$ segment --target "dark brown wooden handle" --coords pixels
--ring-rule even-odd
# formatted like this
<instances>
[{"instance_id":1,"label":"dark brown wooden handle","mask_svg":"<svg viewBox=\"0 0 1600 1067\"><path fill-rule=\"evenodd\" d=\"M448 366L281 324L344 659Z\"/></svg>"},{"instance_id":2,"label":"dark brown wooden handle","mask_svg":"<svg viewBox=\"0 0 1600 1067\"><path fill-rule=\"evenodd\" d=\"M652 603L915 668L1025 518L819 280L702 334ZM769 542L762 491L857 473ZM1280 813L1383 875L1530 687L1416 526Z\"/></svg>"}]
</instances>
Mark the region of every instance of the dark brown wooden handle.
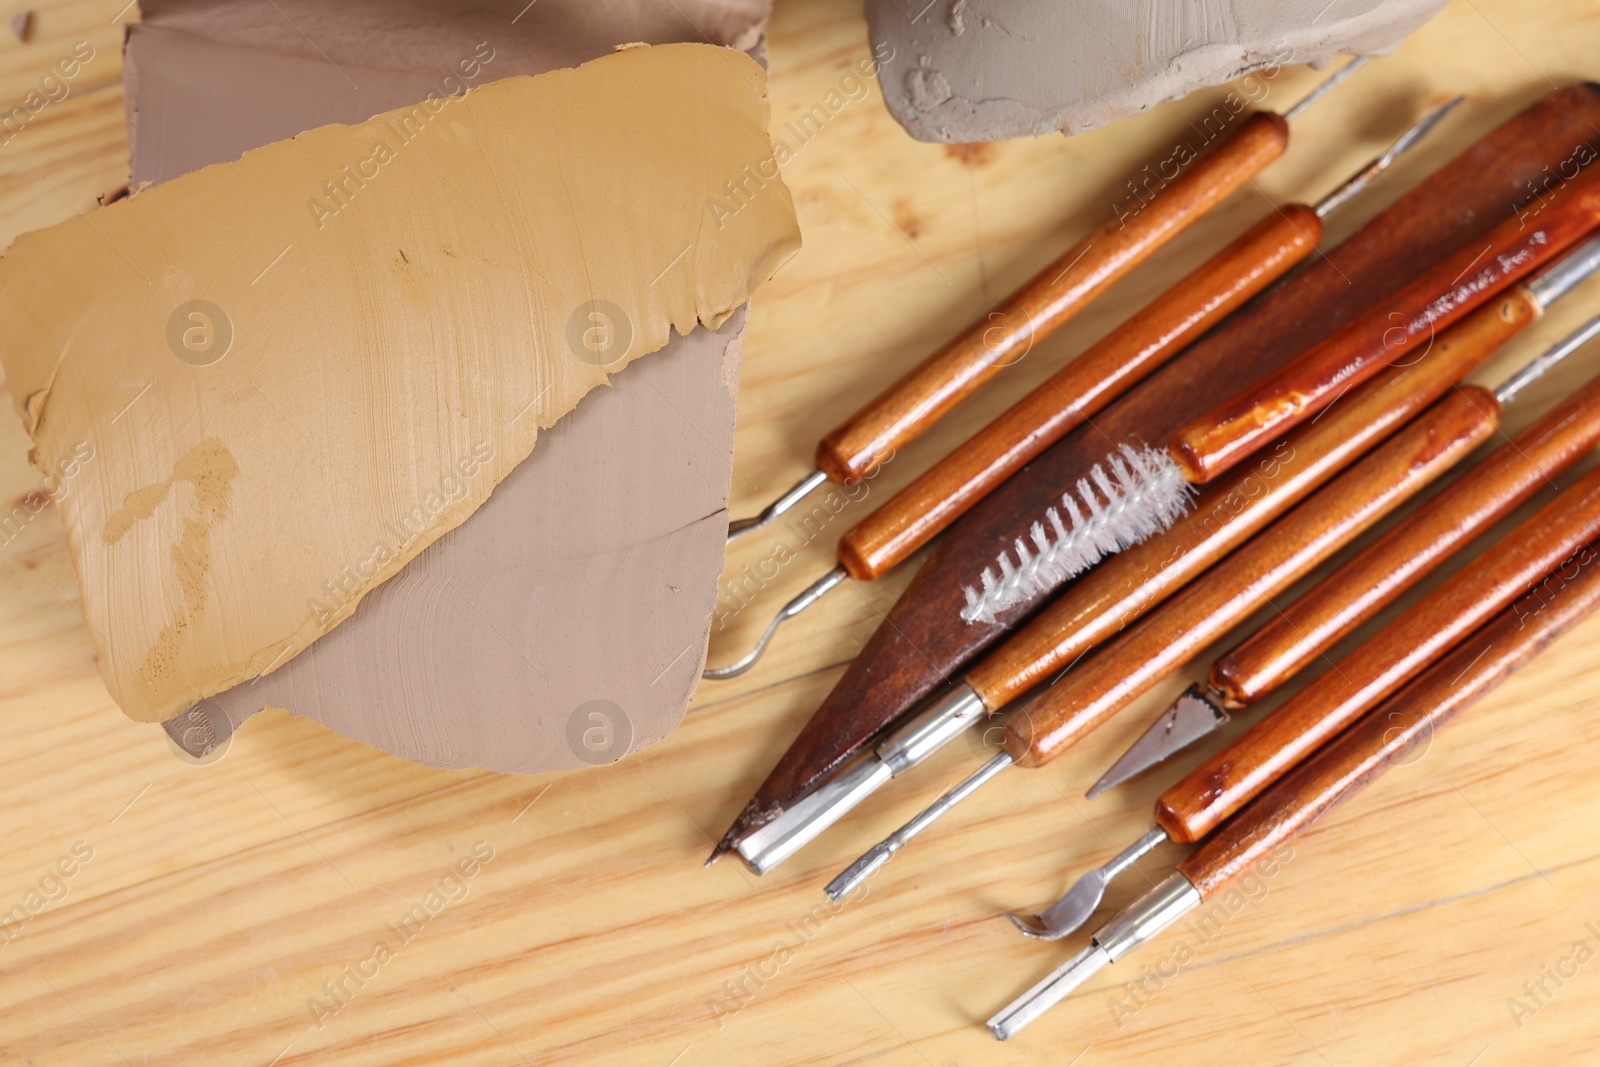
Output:
<instances>
[{"instance_id":1,"label":"dark brown wooden handle","mask_svg":"<svg viewBox=\"0 0 1600 1067\"><path fill-rule=\"evenodd\" d=\"M1391 602L1460 548L1515 509L1600 443L1600 377L1596 379L1513 438L1464 476L1338 569L1217 661L1210 672L1210 686L1231 707L1243 707L1262 699Z\"/></svg>"},{"instance_id":2,"label":"dark brown wooden handle","mask_svg":"<svg viewBox=\"0 0 1600 1067\"><path fill-rule=\"evenodd\" d=\"M1324 408L1343 392L1387 366L1406 361L1433 342L1438 333L1507 286L1558 255L1600 223L1600 186L1593 174L1577 179L1533 224L1514 218L1495 228L1483 242L1471 244L1436 265L1388 299L1379 301L1340 331L1311 348L1267 378L1190 423L1171 439L1169 453L1193 483L1208 482L1264 445Z\"/></svg>"},{"instance_id":3,"label":"dark brown wooden handle","mask_svg":"<svg viewBox=\"0 0 1600 1067\"><path fill-rule=\"evenodd\" d=\"M816 466L837 483L866 476L998 372L1024 357L1036 341L1052 331L1234 191L1286 149L1289 129L1280 115L1260 111L1245 119L1235 133L1199 160L1133 217L1107 221L992 311L887 389L818 443Z\"/></svg>"},{"instance_id":4,"label":"dark brown wooden handle","mask_svg":"<svg viewBox=\"0 0 1600 1067\"><path fill-rule=\"evenodd\" d=\"M1571 560L1396 694L1255 800L1177 866L1206 899L1272 855L1285 843L1393 767L1407 763L1409 756L1460 711L1470 706L1600 606L1600 555L1586 545Z\"/></svg>"},{"instance_id":5,"label":"dark brown wooden handle","mask_svg":"<svg viewBox=\"0 0 1600 1067\"><path fill-rule=\"evenodd\" d=\"M1352 392L1315 422L1301 427L1259 455L1253 463L1228 474L1203 492L1194 509L1163 533L1106 560L1072 583L1055 602L967 673L967 679L989 708L997 708L1074 662L1155 607L1425 408L1491 355L1499 345L1537 318L1540 309L1524 288L1520 287L1459 323L1408 366L1390 368Z\"/></svg>"},{"instance_id":6,"label":"dark brown wooden handle","mask_svg":"<svg viewBox=\"0 0 1600 1067\"><path fill-rule=\"evenodd\" d=\"M839 561L858 579L874 579L904 560L1010 476L1286 272L1315 248L1323 228L1314 209L1293 203L1277 210L1082 354L847 532L839 544Z\"/></svg>"},{"instance_id":7,"label":"dark brown wooden handle","mask_svg":"<svg viewBox=\"0 0 1600 1067\"><path fill-rule=\"evenodd\" d=\"M1156 807L1156 821L1175 842L1193 842L1201 837L1500 610L1600 534L1600 471L1598 467L1326 673L1162 795Z\"/></svg>"},{"instance_id":8,"label":"dark brown wooden handle","mask_svg":"<svg viewBox=\"0 0 1600 1067\"><path fill-rule=\"evenodd\" d=\"M1005 746L1018 763L1035 766L1047 763L1236 625L1487 440L1499 426L1500 405L1491 392L1474 386L1453 391L1390 439L1183 590L1137 626L1013 714L1005 730Z\"/></svg>"}]
</instances>

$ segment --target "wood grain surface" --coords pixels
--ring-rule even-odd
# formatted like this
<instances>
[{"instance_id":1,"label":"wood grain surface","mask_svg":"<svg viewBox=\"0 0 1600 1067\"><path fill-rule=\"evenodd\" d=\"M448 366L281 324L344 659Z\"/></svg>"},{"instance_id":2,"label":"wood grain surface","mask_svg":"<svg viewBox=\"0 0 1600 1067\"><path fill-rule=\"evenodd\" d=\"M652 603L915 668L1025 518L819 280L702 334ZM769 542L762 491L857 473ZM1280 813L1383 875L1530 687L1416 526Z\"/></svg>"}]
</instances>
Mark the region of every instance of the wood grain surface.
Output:
<instances>
[{"instance_id":1,"label":"wood grain surface","mask_svg":"<svg viewBox=\"0 0 1600 1067\"><path fill-rule=\"evenodd\" d=\"M0 532L0 801L6 814L0 910L28 913L0 945L0 1064L507 1064L697 1065L1284 1064L1303 1065L1584 1063L1600 1040L1600 966L1573 946L1600 947L1600 816L1599 621L1585 623L1350 803L1329 815L1203 939L1180 927L1105 972L1004 1047L980 1023L1079 946L1023 941L1000 912L1045 902L1144 829L1162 775L1084 802L1080 794L1206 662L1160 686L1062 760L981 791L869 882L865 897L832 909L820 889L827 877L974 765L980 753L958 743L767 877L699 862L906 584L906 571L827 599L788 627L757 671L701 691L686 723L669 739L611 767L530 779L414 767L278 712L254 717L212 766L180 763L159 731L124 719L97 679L61 532L8 403L0 406L0 505L26 514ZM845 100L787 163L807 246L757 297L743 368L732 511L747 515L810 469L816 439L1107 217L1141 167L1159 160L1188 119L1222 100L1219 89L1083 136L958 148L912 142L870 97L828 96L868 49L858 3L779 1L770 44L774 134L824 100ZM1438 133L1328 226L1334 242L1465 145L1554 88L1600 74L1600 15L1591 3L1461 0L1302 118L1285 157L868 481L868 499L838 505L820 531L792 529L779 567L773 540L739 547L724 580L764 573L758 599L728 593L712 662L742 648L774 607L828 567L838 533L1144 303L1260 218L1267 202L1313 199L1448 94L1470 98ZM119 60L121 0L38 3L27 44L0 24L0 103L14 107L79 39L96 49L69 90L0 145L0 241L92 208L127 178ZM1600 285L1588 283L1473 378L1491 383L1595 311ZM1513 433L1600 368L1589 351L1506 410ZM1286 69L1271 91L1291 101L1320 75ZM1120 907L1149 884L1132 871L1106 901ZM1180 853L1165 846L1137 866L1157 879ZM1157 974L1183 940L1195 958ZM1256 720L1247 712L1194 760Z\"/></svg>"}]
</instances>

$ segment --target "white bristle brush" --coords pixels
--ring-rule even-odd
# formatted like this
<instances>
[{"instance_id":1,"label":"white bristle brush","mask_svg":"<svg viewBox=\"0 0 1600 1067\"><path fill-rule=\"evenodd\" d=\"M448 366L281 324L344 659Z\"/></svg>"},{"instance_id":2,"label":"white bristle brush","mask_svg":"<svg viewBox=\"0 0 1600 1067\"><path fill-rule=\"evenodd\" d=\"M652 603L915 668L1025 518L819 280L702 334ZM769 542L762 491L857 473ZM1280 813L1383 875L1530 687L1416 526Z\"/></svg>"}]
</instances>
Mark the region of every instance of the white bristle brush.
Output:
<instances>
[{"instance_id":1,"label":"white bristle brush","mask_svg":"<svg viewBox=\"0 0 1600 1067\"><path fill-rule=\"evenodd\" d=\"M966 604L960 614L966 623L993 623L1001 613L1088 569L1106 556L1120 552L1165 530L1188 510L1194 489L1163 449L1122 445L1061 497L1060 505L1047 508L1041 521L1033 522L1028 540L1020 538L981 574L979 587L964 586Z\"/></svg>"}]
</instances>

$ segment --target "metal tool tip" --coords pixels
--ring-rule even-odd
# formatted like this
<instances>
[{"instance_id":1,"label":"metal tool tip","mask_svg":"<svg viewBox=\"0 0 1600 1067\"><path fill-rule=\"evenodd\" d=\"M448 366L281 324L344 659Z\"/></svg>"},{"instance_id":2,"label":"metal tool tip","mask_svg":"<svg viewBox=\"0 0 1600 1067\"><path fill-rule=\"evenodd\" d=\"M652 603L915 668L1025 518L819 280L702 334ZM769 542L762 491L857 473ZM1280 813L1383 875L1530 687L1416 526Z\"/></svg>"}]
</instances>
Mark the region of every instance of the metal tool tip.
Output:
<instances>
[{"instance_id":1,"label":"metal tool tip","mask_svg":"<svg viewBox=\"0 0 1600 1067\"><path fill-rule=\"evenodd\" d=\"M707 668L702 671L702 678L710 680L726 680L744 673L761 658L778 628L785 621L798 615L836 586L849 577L848 571L842 565L836 566L788 602L770 622L753 648L742 657L730 664L717 668Z\"/></svg>"},{"instance_id":2,"label":"metal tool tip","mask_svg":"<svg viewBox=\"0 0 1600 1067\"><path fill-rule=\"evenodd\" d=\"M711 852L703 864L703 867L709 867L716 863L729 849L723 843L719 843Z\"/></svg>"},{"instance_id":3,"label":"metal tool tip","mask_svg":"<svg viewBox=\"0 0 1600 1067\"><path fill-rule=\"evenodd\" d=\"M865 853L840 874L827 884L825 891L831 901L838 902L884 864L893 855L894 849L886 843L880 842Z\"/></svg>"},{"instance_id":4,"label":"metal tool tip","mask_svg":"<svg viewBox=\"0 0 1600 1067\"><path fill-rule=\"evenodd\" d=\"M1037 914L1028 915L1012 912L1006 912L1005 917L1025 936L1036 939L1043 939L1050 931L1042 916Z\"/></svg>"},{"instance_id":5,"label":"metal tool tip","mask_svg":"<svg viewBox=\"0 0 1600 1067\"><path fill-rule=\"evenodd\" d=\"M986 1022L996 1039L1003 1041L1016 1034L1109 963L1111 958L1100 945L1093 942L1077 955L1059 967Z\"/></svg>"}]
</instances>

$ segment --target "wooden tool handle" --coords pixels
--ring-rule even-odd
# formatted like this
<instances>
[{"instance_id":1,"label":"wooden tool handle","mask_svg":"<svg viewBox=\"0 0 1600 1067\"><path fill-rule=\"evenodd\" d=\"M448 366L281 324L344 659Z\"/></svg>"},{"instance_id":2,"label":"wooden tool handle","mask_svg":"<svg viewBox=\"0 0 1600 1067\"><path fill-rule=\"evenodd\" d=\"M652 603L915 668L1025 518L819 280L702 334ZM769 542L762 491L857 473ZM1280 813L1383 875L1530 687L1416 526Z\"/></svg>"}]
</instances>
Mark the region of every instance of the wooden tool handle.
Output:
<instances>
[{"instance_id":1,"label":"wooden tool handle","mask_svg":"<svg viewBox=\"0 0 1600 1067\"><path fill-rule=\"evenodd\" d=\"M816 466L837 483L866 476L1002 369L1020 360L1041 339L1243 184L1286 149L1288 124L1277 113L1257 112L1243 121L1235 133L1201 158L1133 216L1109 220L993 310L882 393L818 444Z\"/></svg>"},{"instance_id":2,"label":"wooden tool handle","mask_svg":"<svg viewBox=\"0 0 1600 1067\"><path fill-rule=\"evenodd\" d=\"M970 671L966 678L989 708L998 708L1075 661L1156 606L1426 407L1489 357L1506 340L1538 317L1539 308L1523 287L1519 287L1460 322L1409 366L1389 368L1351 393L1321 417L1263 451L1256 461L1225 476L1203 493L1195 508L1167 531L1102 562L1071 584L1054 603Z\"/></svg>"},{"instance_id":3,"label":"wooden tool handle","mask_svg":"<svg viewBox=\"0 0 1600 1067\"><path fill-rule=\"evenodd\" d=\"M1206 899L1270 856L1285 843L1394 766L1408 763L1407 757L1459 712L1468 707L1600 606L1600 555L1586 545L1579 554L1584 560L1558 570L1419 677L1242 810L1215 835L1177 865Z\"/></svg>"},{"instance_id":4,"label":"wooden tool handle","mask_svg":"<svg viewBox=\"0 0 1600 1067\"><path fill-rule=\"evenodd\" d=\"M1600 534L1600 472L1597 468L1321 677L1161 796L1155 819L1175 842L1194 842L1468 634Z\"/></svg>"},{"instance_id":5,"label":"wooden tool handle","mask_svg":"<svg viewBox=\"0 0 1600 1067\"><path fill-rule=\"evenodd\" d=\"M1436 334L1500 290L1553 258L1600 223L1600 191L1594 175L1585 175L1540 215L1536 226L1515 218L1500 225L1481 243L1471 244L1436 265L1388 299L1379 301L1342 330L1314 346L1270 376L1182 428L1169 443L1169 453L1193 483L1205 483L1225 471L1268 442L1322 409L1346 390L1387 366L1407 361L1434 341Z\"/></svg>"},{"instance_id":6,"label":"wooden tool handle","mask_svg":"<svg viewBox=\"0 0 1600 1067\"><path fill-rule=\"evenodd\" d=\"M1499 427L1500 405L1490 391L1469 386L1452 393L1287 515L1190 585L1136 627L1010 716L1005 731L1005 746L1018 763L1035 766L1047 763L1271 599L1473 450Z\"/></svg>"},{"instance_id":7,"label":"wooden tool handle","mask_svg":"<svg viewBox=\"0 0 1600 1067\"><path fill-rule=\"evenodd\" d=\"M1600 444L1600 378L1595 379L1496 451L1467 474L1311 589L1214 664L1209 683L1230 707L1244 707L1261 699L1407 590L1450 555L1517 507Z\"/></svg>"},{"instance_id":8,"label":"wooden tool handle","mask_svg":"<svg viewBox=\"0 0 1600 1067\"><path fill-rule=\"evenodd\" d=\"M1011 475L1302 260L1315 248L1323 230L1321 220L1311 207L1293 204L1278 209L1081 355L847 532L840 541L838 559L856 579L876 578L908 557Z\"/></svg>"}]
</instances>

